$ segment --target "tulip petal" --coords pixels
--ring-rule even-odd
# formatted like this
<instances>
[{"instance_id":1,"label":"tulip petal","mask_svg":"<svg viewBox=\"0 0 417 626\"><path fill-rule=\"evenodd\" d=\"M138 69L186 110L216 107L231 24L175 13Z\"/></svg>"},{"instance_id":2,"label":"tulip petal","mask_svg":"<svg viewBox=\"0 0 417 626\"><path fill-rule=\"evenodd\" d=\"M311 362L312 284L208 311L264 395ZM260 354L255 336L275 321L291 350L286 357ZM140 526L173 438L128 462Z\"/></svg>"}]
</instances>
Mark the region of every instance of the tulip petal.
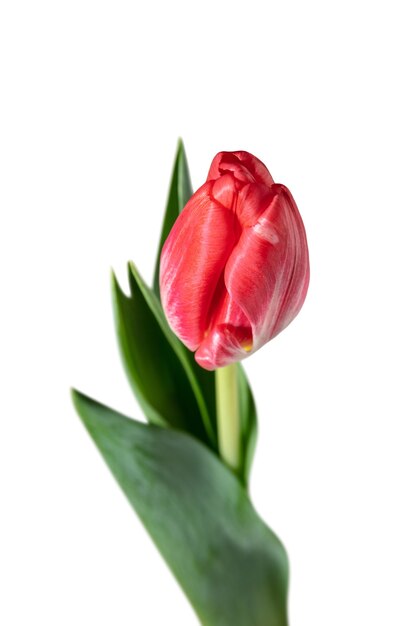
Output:
<instances>
[{"instance_id":1,"label":"tulip petal","mask_svg":"<svg viewBox=\"0 0 417 626\"><path fill-rule=\"evenodd\" d=\"M304 229L294 201L288 190L283 185L274 185L275 197L253 227L243 229L241 238L230 256L225 269L225 281L226 287L232 298L246 315L252 327L254 345L253 350L257 349L281 331L297 314L304 300L308 284L308 260Z\"/></svg>"},{"instance_id":2,"label":"tulip petal","mask_svg":"<svg viewBox=\"0 0 417 626\"><path fill-rule=\"evenodd\" d=\"M214 181L211 194L214 199L225 207L230 209L234 206L236 199L236 187L235 180L232 174L225 174L218 179Z\"/></svg>"},{"instance_id":3,"label":"tulip petal","mask_svg":"<svg viewBox=\"0 0 417 626\"><path fill-rule=\"evenodd\" d=\"M256 182L269 186L273 185L273 179L267 168L261 161L251 154L245 151L237 151L233 152L220 152L214 158L210 168L207 180L217 179L227 172L233 172L236 178L244 182Z\"/></svg>"},{"instance_id":4,"label":"tulip petal","mask_svg":"<svg viewBox=\"0 0 417 626\"><path fill-rule=\"evenodd\" d=\"M240 308L231 298L222 281L223 287L221 301L217 303L211 326L196 353L195 357L198 363L206 369L212 370L245 358L252 347L253 342L251 325L247 317Z\"/></svg>"},{"instance_id":5,"label":"tulip petal","mask_svg":"<svg viewBox=\"0 0 417 626\"><path fill-rule=\"evenodd\" d=\"M307 294L309 283L310 273L308 247L306 235L302 219L292 195L288 189L283 185L277 184L273 186L274 191L281 194L287 203L292 219L294 242L294 257L293 270L290 282L287 288L282 307L282 315L277 318L275 327L273 331L273 337L280 332L296 317L304 303Z\"/></svg>"},{"instance_id":6,"label":"tulip petal","mask_svg":"<svg viewBox=\"0 0 417 626\"><path fill-rule=\"evenodd\" d=\"M160 277L161 285L161 298L166 315L172 329L188 348L194 352L202 341L207 328L208 313L219 279L222 275L224 267L236 241L234 236L236 219L234 213L214 200L211 195L213 182L204 184L193 196L179 216L165 243L162 253Z\"/></svg>"},{"instance_id":7,"label":"tulip petal","mask_svg":"<svg viewBox=\"0 0 417 626\"><path fill-rule=\"evenodd\" d=\"M250 171L256 182L270 186L274 183L273 179L269 171L262 161L253 155L245 151L236 151L234 153L240 161L245 168Z\"/></svg>"},{"instance_id":8,"label":"tulip petal","mask_svg":"<svg viewBox=\"0 0 417 626\"><path fill-rule=\"evenodd\" d=\"M255 225L261 215L269 205L274 196L274 192L270 188L265 185L261 185L257 183L249 183L242 188L238 196L236 206L236 213L242 227L246 227Z\"/></svg>"}]
</instances>

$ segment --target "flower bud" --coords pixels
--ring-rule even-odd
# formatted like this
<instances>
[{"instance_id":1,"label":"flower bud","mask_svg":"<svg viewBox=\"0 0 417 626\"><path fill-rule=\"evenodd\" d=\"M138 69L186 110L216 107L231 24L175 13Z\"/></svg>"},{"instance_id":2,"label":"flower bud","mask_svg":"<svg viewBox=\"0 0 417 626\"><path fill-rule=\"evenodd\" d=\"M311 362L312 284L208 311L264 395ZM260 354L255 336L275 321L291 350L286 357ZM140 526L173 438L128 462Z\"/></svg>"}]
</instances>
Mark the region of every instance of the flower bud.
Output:
<instances>
[{"instance_id":1,"label":"flower bud","mask_svg":"<svg viewBox=\"0 0 417 626\"><path fill-rule=\"evenodd\" d=\"M195 359L205 369L212 370L244 359L282 331L296 316L305 300L309 281L309 263L307 242L303 223L291 193L282 184L275 184L265 165L254 156L244 151L218 153L213 161L206 182L194 193L174 224L161 252L160 287L162 304L171 329L191 351L196 351Z\"/></svg>"}]
</instances>

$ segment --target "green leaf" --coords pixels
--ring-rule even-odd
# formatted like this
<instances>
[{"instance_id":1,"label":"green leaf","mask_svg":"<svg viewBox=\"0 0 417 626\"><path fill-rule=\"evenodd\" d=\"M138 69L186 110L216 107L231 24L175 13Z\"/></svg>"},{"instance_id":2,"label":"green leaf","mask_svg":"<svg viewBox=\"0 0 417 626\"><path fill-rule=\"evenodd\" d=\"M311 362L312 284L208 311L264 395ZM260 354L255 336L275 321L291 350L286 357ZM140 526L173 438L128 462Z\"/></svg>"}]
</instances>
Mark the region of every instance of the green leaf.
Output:
<instances>
[{"instance_id":1,"label":"green leaf","mask_svg":"<svg viewBox=\"0 0 417 626\"><path fill-rule=\"evenodd\" d=\"M186 349L171 331L167 323L159 301L149 287L144 282L133 264L129 264L129 281L131 293L129 298L122 291L113 275L113 300L117 334L122 357L128 377L136 397L150 422L162 425L171 425L191 433L212 447L216 447L215 424L215 414L211 414L202 393L199 381L190 365Z\"/></svg>"},{"instance_id":2,"label":"green leaf","mask_svg":"<svg viewBox=\"0 0 417 626\"><path fill-rule=\"evenodd\" d=\"M251 467L254 454L257 436L257 416L255 402L244 368L239 363L238 372L238 380L241 426L241 463L240 474L245 485L248 485Z\"/></svg>"},{"instance_id":3,"label":"green leaf","mask_svg":"<svg viewBox=\"0 0 417 626\"><path fill-rule=\"evenodd\" d=\"M243 487L237 479L207 447L185 433L136 422L74 391L73 396L75 405L85 425L118 482L191 602L203 626L287 626L286 605L288 578L288 560L282 544L257 515Z\"/></svg>"},{"instance_id":4,"label":"green leaf","mask_svg":"<svg viewBox=\"0 0 417 626\"><path fill-rule=\"evenodd\" d=\"M160 299L159 278L160 255L164 243L175 221L192 194L192 188L186 156L184 146L182 140L179 140L170 186L159 246L157 256L153 285L154 292Z\"/></svg>"},{"instance_id":5,"label":"green leaf","mask_svg":"<svg viewBox=\"0 0 417 626\"><path fill-rule=\"evenodd\" d=\"M164 426L171 425L189 432L205 442L210 443L192 385L174 349L161 326L162 320L158 318L146 298L147 289L143 282L138 282L129 268L130 297L126 296L121 289L114 275L112 279L114 312L118 339L122 358L128 378L137 399L149 421ZM159 302L155 299L156 305L160 307Z\"/></svg>"},{"instance_id":6,"label":"green leaf","mask_svg":"<svg viewBox=\"0 0 417 626\"><path fill-rule=\"evenodd\" d=\"M213 372L209 372L200 367L195 361L193 353L189 351L170 329L161 305L153 291L146 285L134 264L130 261L129 266L129 276L131 283L135 282L141 291L152 312L167 340L175 352L187 377L195 396L206 431L212 443L216 443L216 429L215 396L214 377Z\"/></svg>"}]
</instances>

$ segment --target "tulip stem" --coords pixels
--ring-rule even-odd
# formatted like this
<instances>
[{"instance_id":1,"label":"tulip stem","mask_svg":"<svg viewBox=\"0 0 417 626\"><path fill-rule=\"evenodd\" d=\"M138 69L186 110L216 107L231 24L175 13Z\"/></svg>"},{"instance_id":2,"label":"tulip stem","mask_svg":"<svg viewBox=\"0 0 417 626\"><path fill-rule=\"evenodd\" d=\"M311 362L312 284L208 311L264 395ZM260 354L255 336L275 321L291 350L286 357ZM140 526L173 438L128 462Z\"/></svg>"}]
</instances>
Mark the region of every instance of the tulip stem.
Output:
<instances>
[{"instance_id":1,"label":"tulip stem","mask_svg":"<svg viewBox=\"0 0 417 626\"><path fill-rule=\"evenodd\" d=\"M220 456L233 471L237 472L240 461L240 424L238 382L238 367L236 363L217 369L215 373L216 391L216 403L218 435L219 448Z\"/></svg>"}]
</instances>

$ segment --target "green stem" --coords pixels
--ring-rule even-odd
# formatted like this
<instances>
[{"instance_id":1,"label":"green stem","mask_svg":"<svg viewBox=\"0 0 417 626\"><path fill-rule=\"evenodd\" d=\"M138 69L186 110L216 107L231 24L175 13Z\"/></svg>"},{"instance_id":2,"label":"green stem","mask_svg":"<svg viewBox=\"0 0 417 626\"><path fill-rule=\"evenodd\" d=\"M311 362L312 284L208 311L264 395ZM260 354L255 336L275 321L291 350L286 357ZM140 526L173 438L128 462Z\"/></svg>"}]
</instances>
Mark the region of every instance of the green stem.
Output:
<instances>
[{"instance_id":1,"label":"green stem","mask_svg":"<svg viewBox=\"0 0 417 626\"><path fill-rule=\"evenodd\" d=\"M220 456L232 470L237 471L239 467L240 459L240 424L237 363L215 370L216 392L216 405L219 448Z\"/></svg>"}]
</instances>

